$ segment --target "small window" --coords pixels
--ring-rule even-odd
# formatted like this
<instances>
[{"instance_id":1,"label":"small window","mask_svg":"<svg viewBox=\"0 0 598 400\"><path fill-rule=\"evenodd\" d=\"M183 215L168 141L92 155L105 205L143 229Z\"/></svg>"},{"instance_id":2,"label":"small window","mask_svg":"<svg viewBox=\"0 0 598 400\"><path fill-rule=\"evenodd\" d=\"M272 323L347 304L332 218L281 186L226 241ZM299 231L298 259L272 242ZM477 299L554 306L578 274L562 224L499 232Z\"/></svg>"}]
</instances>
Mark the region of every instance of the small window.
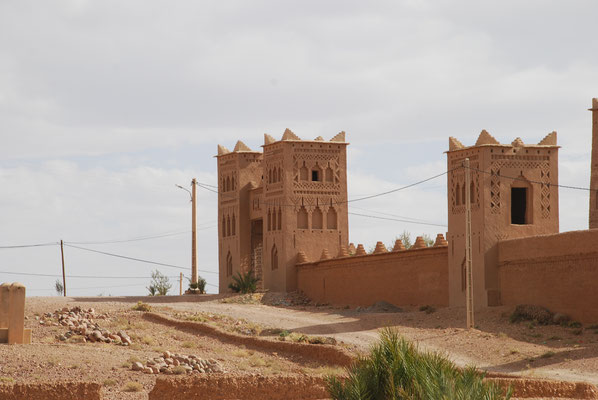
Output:
<instances>
[{"instance_id":1,"label":"small window","mask_svg":"<svg viewBox=\"0 0 598 400\"><path fill-rule=\"evenodd\" d=\"M274 270L278 269L278 254L277 249L275 243L272 248L271 255L271 269Z\"/></svg>"},{"instance_id":2,"label":"small window","mask_svg":"<svg viewBox=\"0 0 598 400\"><path fill-rule=\"evenodd\" d=\"M308 229L308 214L304 206L302 206L299 210L297 214L297 228L300 229Z\"/></svg>"},{"instance_id":3,"label":"small window","mask_svg":"<svg viewBox=\"0 0 598 400\"><path fill-rule=\"evenodd\" d=\"M317 170L313 170L312 173L312 181L317 181L321 180L319 178L319 171Z\"/></svg>"},{"instance_id":4,"label":"small window","mask_svg":"<svg viewBox=\"0 0 598 400\"><path fill-rule=\"evenodd\" d=\"M231 224L232 224L231 228L232 233L231 231L232 236L235 236L236 234L236 220L235 215L233 212L232 220Z\"/></svg>"},{"instance_id":5,"label":"small window","mask_svg":"<svg viewBox=\"0 0 598 400\"><path fill-rule=\"evenodd\" d=\"M521 225L529 223L526 219L527 205L527 188L523 188L513 187L511 190L511 224L517 224Z\"/></svg>"},{"instance_id":6,"label":"small window","mask_svg":"<svg viewBox=\"0 0 598 400\"><path fill-rule=\"evenodd\" d=\"M455 191L456 203L457 206L461 204L461 200L460 185L457 183Z\"/></svg>"},{"instance_id":7,"label":"small window","mask_svg":"<svg viewBox=\"0 0 598 400\"><path fill-rule=\"evenodd\" d=\"M227 257L227 262L226 266L227 266L226 272L227 276L232 276L232 270L233 272L232 263L232 256L229 250Z\"/></svg>"},{"instance_id":8,"label":"small window","mask_svg":"<svg viewBox=\"0 0 598 400\"><path fill-rule=\"evenodd\" d=\"M280 208L279 207L277 221L278 225L277 226L278 230L282 230L282 212Z\"/></svg>"},{"instance_id":9,"label":"small window","mask_svg":"<svg viewBox=\"0 0 598 400\"><path fill-rule=\"evenodd\" d=\"M330 229L337 229L337 214L334 208L330 207L327 213L327 228Z\"/></svg>"},{"instance_id":10,"label":"small window","mask_svg":"<svg viewBox=\"0 0 598 400\"><path fill-rule=\"evenodd\" d=\"M316 207L312 213L312 229L322 229L323 227L323 214L320 208Z\"/></svg>"}]
</instances>

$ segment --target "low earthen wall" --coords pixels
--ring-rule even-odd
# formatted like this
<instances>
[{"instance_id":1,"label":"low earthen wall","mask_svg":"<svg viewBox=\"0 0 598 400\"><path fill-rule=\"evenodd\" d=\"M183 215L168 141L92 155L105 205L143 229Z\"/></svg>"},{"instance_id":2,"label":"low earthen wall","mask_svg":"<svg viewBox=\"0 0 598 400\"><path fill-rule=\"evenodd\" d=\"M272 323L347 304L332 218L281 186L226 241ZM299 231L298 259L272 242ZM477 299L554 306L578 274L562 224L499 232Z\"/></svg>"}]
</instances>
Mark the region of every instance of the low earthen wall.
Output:
<instances>
[{"instance_id":1,"label":"low earthen wall","mask_svg":"<svg viewBox=\"0 0 598 400\"><path fill-rule=\"evenodd\" d=\"M309 400L324 399L329 397L323 379L314 377L269 377L257 376L235 377L225 377L215 378L199 376L198 377L174 379L170 378L158 378L153 389L149 394L149 400L230 400L234 399L253 400Z\"/></svg>"},{"instance_id":2,"label":"low earthen wall","mask_svg":"<svg viewBox=\"0 0 598 400\"><path fill-rule=\"evenodd\" d=\"M63 382L61 383L43 383L21 384L0 385L0 399L5 400L78 400L84 399L87 400L101 400L101 385L97 383L85 382Z\"/></svg>"},{"instance_id":3,"label":"low earthen wall","mask_svg":"<svg viewBox=\"0 0 598 400\"><path fill-rule=\"evenodd\" d=\"M309 263L304 263L297 266L298 289L314 301L340 305L369 306L378 301L386 301L398 306L407 305L425 305L448 306L448 251L446 245L426 248L338 258Z\"/></svg>"},{"instance_id":4,"label":"low earthen wall","mask_svg":"<svg viewBox=\"0 0 598 400\"><path fill-rule=\"evenodd\" d=\"M598 297L596 293L596 282L598 282L598 230L586 230L500 241L498 245L501 298L503 305L533 304L543 306L554 312L564 313L576 320L586 323L598 323Z\"/></svg>"}]
</instances>

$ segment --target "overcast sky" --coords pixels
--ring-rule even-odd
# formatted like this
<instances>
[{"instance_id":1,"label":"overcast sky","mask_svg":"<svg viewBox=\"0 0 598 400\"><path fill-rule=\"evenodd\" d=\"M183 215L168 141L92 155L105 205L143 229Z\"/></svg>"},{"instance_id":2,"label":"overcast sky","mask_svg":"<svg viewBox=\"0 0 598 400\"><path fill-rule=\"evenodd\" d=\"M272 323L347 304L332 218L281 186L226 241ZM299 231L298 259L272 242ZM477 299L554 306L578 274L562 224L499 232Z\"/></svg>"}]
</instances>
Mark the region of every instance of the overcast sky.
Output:
<instances>
[{"instance_id":1,"label":"overcast sky","mask_svg":"<svg viewBox=\"0 0 598 400\"><path fill-rule=\"evenodd\" d=\"M330 138L343 129L348 135L349 198L395 188L445 171L449 135L457 137L466 145L472 145L483 128L505 144L520 136L526 143L536 143L554 129L558 132L561 184L588 187L591 137L591 97L598 97L597 1L318 1L97 1L75 0L52 1L0 0L0 246L54 242L100 242L169 234L161 238L131 242L79 245L88 248L185 267L190 266L190 197L174 184L188 185L192 177L208 184L216 184L216 145L220 143L232 149L238 138L258 150L265 132L279 138L287 127L303 139ZM406 216L442 226L434 226L350 216L350 241L372 247L378 239L388 242L405 230L415 234L446 232L446 177L398 193L357 203L351 212L395 218ZM178 276L180 269L149 265L65 247L67 275L142 277L133 279L73 278L67 282L70 295L142 295L154 267L169 276ZM59 246L19 249L0 249L0 281L21 281L27 285L29 295L53 295L54 277L16 276L5 272L61 274ZM216 194L199 190L198 217L200 274L212 285L217 283ZM561 231L587 229L588 201L586 192L560 189Z\"/></svg>"}]
</instances>

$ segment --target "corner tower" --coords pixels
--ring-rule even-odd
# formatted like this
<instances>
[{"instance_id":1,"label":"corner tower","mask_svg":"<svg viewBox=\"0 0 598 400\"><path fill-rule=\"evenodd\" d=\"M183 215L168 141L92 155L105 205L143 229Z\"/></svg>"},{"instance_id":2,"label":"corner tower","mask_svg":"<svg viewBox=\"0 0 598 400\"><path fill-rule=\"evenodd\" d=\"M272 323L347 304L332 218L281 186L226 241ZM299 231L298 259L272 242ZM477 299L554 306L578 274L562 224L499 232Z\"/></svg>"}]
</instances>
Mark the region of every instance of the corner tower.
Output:
<instances>
[{"instance_id":1,"label":"corner tower","mask_svg":"<svg viewBox=\"0 0 598 400\"><path fill-rule=\"evenodd\" d=\"M475 145L467 147L454 138L449 138L449 149L447 153L448 238L449 246L449 305L454 306L465 305L465 190L470 190L472 215L472 255L474 294L474 304L476 308L500 304L497 244L499 240L543 234L559 233L558 188L558 149L556 132L552 132L536 145L526 145L519 137L510 144L501 144L483 129ZM465 158L470 160L471 184L469 188L465 188L465 171L462 166Z\"/></svg>"},{"instance_id":2,"label":"corner tower","mask_svg":"<svg viewBox=\"0 0 598 400\"><path fill-rule=\"evenodd\" d=\"M238 272L245 271L252 266L252 252L251 243L246 239L250 237L251 223L250 219L249 195L252 188L261 182L262 176L262 153L252 150L239 140L232 152L219 144L218 149L217 161L218 175L218 235L219 243L218 247L219 261L219 292L223 293L227 291L233 275Z\"/></svg>"},{"instance_id":3,"label":"corner tower","mask_svg":"<svg viewBox=\"0 0 598 400\"><path fill-rule=\"evenodd\" d=\"M341 132L326 142L321 136L313 140L302 140L287 128L281 140L277 141L269 135L265 135L263 162L263 197L262 204L263 226L263 257L262 274L264 287L274 291L291 291L297 289L295 265L298 252L303 251L309 260L317 260L325 247L332 254L338 254L340 247L348 244L348 225L346 151L345 133Z\"/></svg>"},{"instance_id":4,"label":"corner tower","mask_svg":"<svg viewBox=\"0 0 598 400\"><path fill-rule=\"evenodd\" d=\"M590 196L589 219L589 229L598 229L598 153L598 98L594 98L592 101L592 108L588 110L592 111L592 144L591 163Z\"/></svg>"}]
</instances>

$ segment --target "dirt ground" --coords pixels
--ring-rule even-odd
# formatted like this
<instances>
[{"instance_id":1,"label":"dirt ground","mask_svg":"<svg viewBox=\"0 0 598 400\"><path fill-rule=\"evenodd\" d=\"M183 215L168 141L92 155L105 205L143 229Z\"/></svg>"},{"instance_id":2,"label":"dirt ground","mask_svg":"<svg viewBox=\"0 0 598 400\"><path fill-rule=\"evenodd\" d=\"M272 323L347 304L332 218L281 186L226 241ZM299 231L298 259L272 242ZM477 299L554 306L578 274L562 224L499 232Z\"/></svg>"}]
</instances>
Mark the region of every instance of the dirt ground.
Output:
<instances>
[{"instance_id":1,"label":"dirt ground","mask_svg":"<svg viewBox=\"0 0 598 400\"><path fill-rule=\"evenodd\" d=\"M141 299L152 306L152 311L182 320L203 322L227 331L274 340L308 340L315 337L336 339L341 347L355 353L366 350L377 338L377 330L390 325L423 349L443 352L459 365L473 365L491 372L512 374L529 377L598 383L598 330L593 327L569 328L558 326L540 326L525 322L514 324L509 322L510 309L501 307L488 309L475 313L477 330L469 331L462 328L465 324L464 309L446 308L434 310L405 309L399 313L376 312L325 306L293 305L282 296L270 295L265 297L225 298L221 296L206 295L202 296L170 296L161 298L73 298L41 297L26 298L26 326L33 329L33 345L0 346L0 384L14 382L41 382L57 380L86 380L103 384L104 399L145 399L155 382L156 376L130 370L131 362L148 360L165 351L216 359L229 375L323 375L342 372L341 368L335 368L304 359L284 357L274 353L260 352L225 343L214 338L196 335L144 319L141 312L131 309ZM133 346L127 347L104 343L67 343L56 338L68 328L47 323L40 326L38 318L46 313L74 306L90 308L110 316L109 320L97 321L110 330L125 330L133 340ZM139 382L143 388L140 392L127 393L122 390L129 382Z\"/></svg>"}]
</instances>

